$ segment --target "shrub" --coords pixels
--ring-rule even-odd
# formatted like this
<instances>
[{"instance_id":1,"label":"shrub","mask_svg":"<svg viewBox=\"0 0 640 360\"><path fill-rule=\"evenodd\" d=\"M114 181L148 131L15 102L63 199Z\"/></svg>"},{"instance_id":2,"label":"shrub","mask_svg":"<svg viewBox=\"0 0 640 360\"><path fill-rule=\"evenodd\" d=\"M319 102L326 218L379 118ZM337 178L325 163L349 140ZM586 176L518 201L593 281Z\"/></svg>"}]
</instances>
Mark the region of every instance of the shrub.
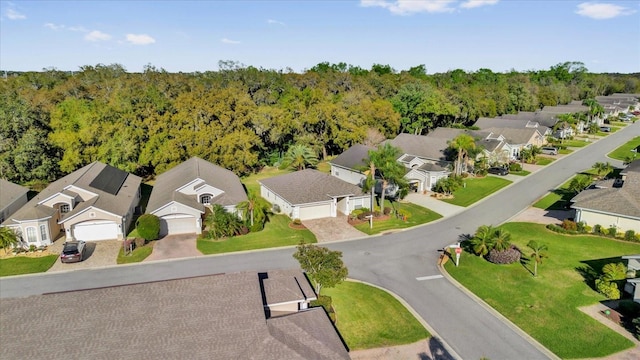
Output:
<instances>
[{"instance_id":1,"label":"shrub","mask_svg":"<svg viewBox=\"0 0 640 360\"><path fill-rule=\"evenodd\" d=\"M157 216L150 214L143 214L137 219L136 224L136 228L139 235L147 241L154 240L158 239L159 235L160 227L160 220Z\"/></svg>"},{"instance_id":2,"label":"shrub","mask_svg":"<svg viewBox=\"0 0 640 360\"><path fill-rule=\"evenodd\" d=\"M29 252L35 252L37 248L35 245L30 245L29 248Z\"/></svg>"},{"instance_id":3,"label":"shrub","mask_svg":"<svg viewBox=\"0 0 640 360\"><path fill-rule=\"evenodd\" d=\"M577 222L576 225L576 230L581 233L582 233L586 232L586 227L587 227L585 223L583 222Z\"/></svg>"},{"instance_id":4,"label":"shrub","mask_svg":"<svg viewBox=\"0 0 640 360\"><path fill-rule=\"evenodd\" d=\"M243 225L240 229L239 231L239 235L244 235L248 234L250 230L249 229L248 227ZM255 223L254 224L255 226Z\"/></svg>"},{"instance_id":5,"label":"shrub","mask_svg":"<svg viewBox=\"0 0 640 360\"><path fill-rule=\"evenodd\" d=\"M411 217L411 213L408 211L403 209L399 209L397 212L398 217L404 219L405 221Z\"/></svg>"},{"instance_id":6,"label":"shrub","mask_svg":"<svg viewBox=\"0 0 640 360\"><path fill-rule=\"evenodd\" d=\"M249 227L250 232L258 232L263 230L265 225L260 222L257 222L253 224L255 225Z\"/></svg>"},{"instance_id":7,"label":"shrub","mask_svg":"<svg viewBox=\"0 0 640 360\"><path fill-rule=\"evenodd\" d=\"M616 300L620 298L620 292L616 283L605 280L601 278L595 280L596 290L604 295L609 299Z\"/></svg>"},{"instance_id":8,"label":"shrub","mask_svg":"<svg viewBox=\"0 0 640 360\"><path fill-rule=\"evenodd\" d=\"M577 225L575 222L568 219L564 219L562 223L562 228L569 231L577 231Z\"/></svg>"},{"instance_id":9,"label":"shrub","mask_svg":"<svg viewBox=\"0 0 640 360\"><path fill-rule=\"evenodd\" d=\"M593 233L597 235L601 235L603 234L602 230L602 226L598 224L597 224L593 226Z\"/></svg>"},{"instance_id":10,"label":"shrub","mask_svg":"<svg viewBox=\"0 0 640 360\"><path fill-rule=\"evenodd\" d=\"M636 235L634 230L627 230L625 233L624 238L625 240L630 241L637 241Z\"/></svg>"},{"instance_id":11,"label":"shrub","mask_svg":"<svg viewBox=\"0 0 640 360\"><path fill-rule=\"evenodd\" d=\"M490 250L487 256L487 260L492 263L497 264L509 264L514 263L520 261L521 255L520 250L516 247L512 245L509 249L501 251L494 249Z\"/></svg>"},{"instance_id":12,"label":"shrub","mask_svg":"<svg viewBox=\"0 0 640 360\"><path fill-rule=\"evenodd\" d=\"M616 237L617 233L617 228L615 227L611 227L607 229L607 235L612 237Z\"/></svg>"},{"instance_id":13,"label":"shrub","mask_svg":"<svg viewBox=\"0 0 640 360\"><path fill-rule=\"evenodd\" d=\"M336 320L335 313L332 306L332 298L329 296L323 295L319 295L317 300L311 301L311 306L314 307L322 306L327 314L328 314L331 320L334 324Z\"/></svg>"},{"instance_id":14,"label":"shrub","mask_svg":"<svg viewBox=\"0 0 640 360\"><path fill-rule=\"evenodd\" d=\"M300 219L299 218L295 218L294 220L293 218L293 224L296 225L302 225L302 223Z\"/></svg>"},{"instance_id":15,"label":"shrub","mask_svg":"<svg viewBox=\"0 0 640 360\"><path fill-rule=\"evenodd\" d=\"M585 233L590 233L594 230L593 229L591 226L587 225L585 225L584 230Z\"/></svg>"},{"instance_id":16,"label":"shrub","mask_svg":"<svg viewBox=\"0 0 640 360\"><path fill-rule=\"evenodd\" d=\"M146 244L146 240L144 238L136 237L134 240L135 248L138 248L144 246Z\"/></svg>"},{"instance_id":17,"label":"shrub","mask_svg":"<svg viewBox=\"0 0 640 360\"><path fill-rule=\"evenodd\" d=\"M357 215L357 218L360 220L366 220L368 216L370 216L372 215L371 211L367 210L362 212Z\"/></svg>"},{"instance_id":18,"label":"shrub","mask_svg":"<svg viewBox=\"0 0 640 360\"><path fill-rule=\"evenodd\" d=\"M635 334L636 338L640 340L640 317L639 317L632 320L633 327Z\"/></svg>"},{"instance_id":19,"label":"shrub","mask_svg":"<svg viewBox=\"0 0 640 360\"><path fill-rule=\"evenodd\" d=\"M383 215L389 215L391 212L392 208L390 207L384 207L383 213L385 214Z\"/></svg>"},{"instance_id":20,"label":"shrub","mask_svg":"<svg viewBox=\"0 0 640 360\"><path fill-rule=\"evenodd\" d=\"M575 234L579 233L577 231L573 231L567 230L561 226L559 226L555 224L549 224L545 227L548 229L555 232L563 234Z\"/></svg>"},{"instance_id":21,"label":"shrub","mask_svg":"<svg viewBox=\"0 0 640 360\"><path fill-rule=\"evenodd\" d=\"M514 162L513 162L509 164L509 170L513 172L517 172L522 171L522 167L520 163Z\"/></svg>"}]
</instances>

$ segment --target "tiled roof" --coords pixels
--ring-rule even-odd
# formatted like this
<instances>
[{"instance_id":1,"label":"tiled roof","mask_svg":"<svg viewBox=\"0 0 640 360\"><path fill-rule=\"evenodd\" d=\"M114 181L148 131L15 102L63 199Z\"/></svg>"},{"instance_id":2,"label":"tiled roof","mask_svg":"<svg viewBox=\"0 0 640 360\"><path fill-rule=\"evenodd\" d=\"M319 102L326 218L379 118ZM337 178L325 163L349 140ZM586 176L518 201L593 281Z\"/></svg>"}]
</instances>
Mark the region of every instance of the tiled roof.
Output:
<instances>
[{"instance_id":1,"label":"tiled roof","mask_svg":"<svg viewBox=\"0 0 640 360\"><path fill-rule=\"evenodd\" d=\"M93 182L105 168L110 166L100 162L94 162L71 173L60 179L53 182L12 216L10 217L19 221L38 219L40 217L33 217L44 215L49 216L54 213L54 210L43 205L38 205L39 202L55 194L64 192L65 187L70 186L74 186L89 191L98 195L98 197L91 199L87 202L81 202L70 212L65 214L65 218L69 218L86 208L89 205L116 215L124 216L129 211L129 207L134 197L136 198L141 181L141 178L135 175L127 173L118 189L113 189L114 194L106 192L91 186ZM14 222L7 220L4 224L9 224Z\"/></svg>"},{"instance_id":2,"label":"tiled roof","mask_svg":"<svg viewBox=\"0 0 640 360\"><path fill-rule=\"evenodd\" d=\"M269 360L292 359L349 359L348 353L323 309L317 308L275 318L266 318L258 274L254 272L243 272L78 291L19 298L4 299L0 302L2 343L0 359L17 359L86 358L95 359L253 359ZM275 279L290 276L291 272L269 271L268 276Z\"/></svg>"},{"instance_id":3,"label":"tiled roof","mask_svg":"<svg viewBox=\"0 0 640 360\"><path fill-rule=\"evenodd\" d=\"M374 147L358 144L351 147L338 156L334 159L329 162L331 163L345 168L357 170L361 170L362 168L367 166L368 152L375 149Z\"/></svg>"},{"instance_id":4,"label":"tiled roof","mask_svg":"<svg viewBox=\"0 0 640 360\"><path fill-rule=\"evenodd\" d=\"M28 188L15 184L3 179L0 179L0 209L3 209L7 207L15 201L26 194L29 190Z\"/></svg>"},{"instance_id":5,"label":"tiled roof","mask_svg":"<svg viewBox=\"0 0 640 360\"><path fill-rule=\"evenodd\" d=\"M147 212L150 213L166 205L172 201L175 201L196 209L204 210L203 205L198 202L195 196L187 196L175 190L197 179L203 180L206 184L224 191L224 195L211 200L211 204L219 204L223 206L235 205L248 199L243 186L239 178L235 173L197 157L192 158L159 175L156 180L154 187L147 206Z\"/></svg>"},{"instance_id":6,"label":"tiled roof","mask_svg":"<svg viewBox=\"0 0 640 360\"><path fill-rule=\"evenodd\" d=\"M365 196L361 188L332 176L313 169L302 170L258 181L273 193L277 194L290 204L295 205L327 201L332 199L332 197L348 195L357 196Z\"/></svg>"}]
</instances>

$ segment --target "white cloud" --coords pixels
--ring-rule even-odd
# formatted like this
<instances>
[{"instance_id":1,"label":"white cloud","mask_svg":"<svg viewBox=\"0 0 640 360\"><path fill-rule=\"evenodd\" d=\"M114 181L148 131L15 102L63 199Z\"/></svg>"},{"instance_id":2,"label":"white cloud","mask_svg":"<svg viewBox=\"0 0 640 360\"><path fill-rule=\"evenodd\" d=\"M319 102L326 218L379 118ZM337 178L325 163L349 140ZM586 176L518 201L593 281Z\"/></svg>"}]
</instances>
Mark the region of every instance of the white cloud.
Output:
<instances>
[{"instance_id":1,"label":"white cloud","mask_svg":"<svg viewBox=\"0 0 640 360\"><path fill-rule=\"evenodd\" d=\"M150 36L146 34L127 34L126 36L126 40L130 43L136 45L145 45L152 44L156 42L156 40Z\"/></svg>"},{"instance_id":2,"label":"white cloud","mask_svg":"<svg viewBox=\"0 0 640 360\"><path fill-rule=\"evenodd\" d=\"M82 32L88 32L88 30L81 26L73 26L66 28L71 31Z\"/></svg>"},{"instance_id":3,"label":"white cloud","mask_svg":"<svg viewBox=\"0 0 640 360\"><path fill-rule=\"evenodd\" d=\"M222 44L223 43L230 44L240 44L240 41L231 40L226 38L225 38L221 39Z\"/></svg>"},{"instance_id":4,"label":"white cloud","mask_svg":"<svg viewBox=\"0 0 640 360\"><path fill-rule=\"evenodd\" d=\"M271 19L268 19L267 22L269 24L275 24L285 26L285 23L283 22Z\"/></svg>"},{"instance_id":5,"label":"white cloud","mask_svg":"<svg viewBox=\"0 0 640 360\"><path fill-rule=\"evenodd\" d=\"M467 8L467 9L479 7L487 5L493 5L497 4L500 0L467 0L460 5L461 8Z\"/></svg>"},{"instance_id":6,"label":"white cloud","mask_svg":"<svg viewBox=\"0 0 640 360\"><path fill-rule=\"evenodd\" d=\"M111 35L104 33L101 32L97 30L94 30L85 35L85 40L94 42L110 40L111 39Z\"/></svg>"},{"instance_id":7,"label":"white cloud","mask_svg":"<svg viewBox=\"0 0 640 360\"><path fill-rule=\"evenodd\" d=\"M591 2L587 3L583 3L579 4L576 13L582 16L600 20L605 19L609 19L614 18L620 16L629 15L635 13L636 11L617 5L605 3L598 3Z\"/></svg>"},{"instance_id":8,"label":"white cloud","mask_svg":"<svg viewBox=\"0 0 640 360\"><path fill-rule=\"evenodd\" d=\"M44 26L48 28L53 30L57 30L64 29L65 27L65 25L59 25L51 23L45 23Z\"/></svg>"},{"instance_id":9,"label":"white cloud","mask_svg":"<svg viewBox=\"0 0 640 360\"><path fill-rule=\"evenodd\" d=\"M361 0L360 5L364 7L381 7L387 9L394 14L405 15L424 12L431 13L453 12L456 8L449 6L456 1L454 0L375 0Z\"/></svg>"},{"instance_id":10,"label":"white cloud","mask_svg":"<svg viewBox=\"0 0 640 360\"><path fill-rule=\"evenodd\" d=\"M16 11L12 9L7 9L5 13L6 17L11 20L21 20L26 19L26 16L23 14Z\"/></svg>"}]
</instances>

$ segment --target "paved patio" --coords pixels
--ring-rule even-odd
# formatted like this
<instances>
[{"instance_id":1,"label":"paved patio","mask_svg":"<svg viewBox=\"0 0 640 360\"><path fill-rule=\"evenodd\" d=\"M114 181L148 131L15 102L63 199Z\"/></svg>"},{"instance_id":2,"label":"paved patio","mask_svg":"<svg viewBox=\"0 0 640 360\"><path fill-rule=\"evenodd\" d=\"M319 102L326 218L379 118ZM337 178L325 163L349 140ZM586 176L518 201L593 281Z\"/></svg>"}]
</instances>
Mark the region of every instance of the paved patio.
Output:
<instances>
[{"instance_id":1,"label":"paved patio","mask_svg":"<svg viewBox=\"0 0 640 360\"><path fill-rule=\"evenodd\" d=\"M191 234L186 234L170 235L156 241L154 245L152 254L145 259L144 262L162 260L181 258L200 256L203 254L197 250L196 243L197 234L193 233Z\"/></svg>"},{"instance_id":2,"label":"paved patio","mask_svg":"<svg viewBox=\"0 0 640 360\"><path fill-rule=\"evenodd\" d=\"M303 225L315 235L318 243L359 238L368 236L368 235L356 229L348 223L346 215L341 214L334 218L325 218L310 220L304 220Z\"/></svg>"}]
</instances>

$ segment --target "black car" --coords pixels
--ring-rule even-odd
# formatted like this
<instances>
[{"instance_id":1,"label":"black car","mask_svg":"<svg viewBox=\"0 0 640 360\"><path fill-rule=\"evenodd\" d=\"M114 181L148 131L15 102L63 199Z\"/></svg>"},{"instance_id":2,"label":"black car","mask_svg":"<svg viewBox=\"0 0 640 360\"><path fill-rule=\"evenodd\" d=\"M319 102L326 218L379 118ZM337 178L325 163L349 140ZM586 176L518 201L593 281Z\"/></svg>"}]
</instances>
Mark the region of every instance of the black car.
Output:
<instances>
[{"instance_id":1,"label":"black car","mask_svg":"<svg viewBox=\"0 0 640 360\"><path fill-rule=\"evenodd\" d=\"M66 263L80 262L84 260L85 250L85 241L80 240L78 241L69 241L64 243L64 247L60 256L61 262Z\"/></svg>"},{"instance_id":2,"label":"black car","mask_svg":"<svg viewBox=\"0 0 640 360\"><path fill-rule=\"evenodd\" d=\"M488 173L498 175L504 176L509 174L509 169L505 167L491 167L488 169Z\"/></svg>"}]
</instances>

